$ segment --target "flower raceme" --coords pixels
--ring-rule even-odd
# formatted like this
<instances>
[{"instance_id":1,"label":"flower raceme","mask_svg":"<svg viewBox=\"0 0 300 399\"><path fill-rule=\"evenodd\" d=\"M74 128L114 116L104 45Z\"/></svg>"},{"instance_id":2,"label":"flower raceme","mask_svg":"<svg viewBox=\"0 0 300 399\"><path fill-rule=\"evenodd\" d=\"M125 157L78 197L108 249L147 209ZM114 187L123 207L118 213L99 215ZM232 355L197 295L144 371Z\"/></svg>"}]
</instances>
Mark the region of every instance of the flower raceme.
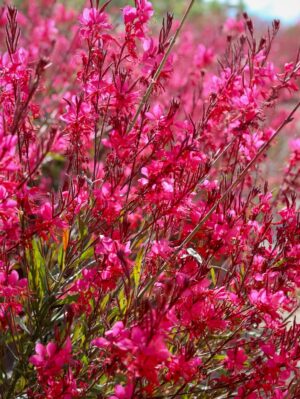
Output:
<instances>
[{"instance_id":1,"label":"flower raceme","mask_svg":"<svg viewBox=\"0 0 300 399\"><path fill-rule=\"evenodd\" d=\"M299 399L300 324L295 317L298 308L300 243L298 105L289 110L298 97L299 59L292 63L286 50L286 63L279 63L273 49L280 22L275 21L265 37L258 39L251 19L245 14L235 19L220 20L215 15L183 24L188 14L179 23L168 13L160 27L153 23L154 7L150 1L140 0L115 11L114 2L93 1L80 12L50 0L25 0L18 11L10 6L0 8L0 35L1 39L0 70L0 327L0 395L6 399L26 397L34 399L110 398L115 399L178 397L259 399L264 398Z\"/></svg>"}]
</instances>

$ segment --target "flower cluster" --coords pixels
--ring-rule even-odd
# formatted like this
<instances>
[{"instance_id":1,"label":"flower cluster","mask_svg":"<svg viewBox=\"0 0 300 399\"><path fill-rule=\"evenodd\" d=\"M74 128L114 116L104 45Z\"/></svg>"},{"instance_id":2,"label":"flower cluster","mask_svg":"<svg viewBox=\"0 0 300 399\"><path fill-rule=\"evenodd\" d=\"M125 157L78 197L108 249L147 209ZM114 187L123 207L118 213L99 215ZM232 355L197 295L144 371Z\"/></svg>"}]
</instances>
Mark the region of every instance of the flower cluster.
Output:
<instances>
[{"instance_id":1,"label":"flower cluster","mask_svg":"<svg viewBox=\"0 0 300 399\"><path fill-rule=\"evenodd\" d=\"M78 12L52 0L24 0L19 12L11 6L0 10L0 37L5 45L0 54L0 394L5 399L26 397L34 399L110 398L121 399L170 397L259 399L299 399L300 324L295 316L299 307L300 229L299 202L300 141L296 138L299 102L291 107L299 92L300 61L277 62L272 49L279 29L279 21L274 21L266 36L258 39L249 15L212 23L201 22L201 29L195 28L196 20L185 24L188 11L179 23L169 14L164 18L160 29L152 23L155 8L149 0L138 0L115 13L110 2L91 1L90 7ZM281 139L283 130L290 139Z\"/></svg>"}]
</instances>

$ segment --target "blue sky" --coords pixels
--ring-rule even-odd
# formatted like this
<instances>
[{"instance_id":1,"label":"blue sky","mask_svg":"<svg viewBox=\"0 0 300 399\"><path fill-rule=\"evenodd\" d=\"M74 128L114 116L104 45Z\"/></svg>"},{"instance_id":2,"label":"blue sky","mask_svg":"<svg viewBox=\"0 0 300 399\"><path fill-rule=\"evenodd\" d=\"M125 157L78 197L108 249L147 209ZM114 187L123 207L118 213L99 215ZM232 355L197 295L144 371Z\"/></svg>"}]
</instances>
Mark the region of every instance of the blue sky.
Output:
<instances>
[{"instance_id":1,"label":"blue sky","mask_svg":"<svg viewBox=\"0 0 300 399\"><path fill-rule=\"evenodd\" d=\"M269 19L280 18L281 22L287 24L291 24L296 22L300 22L300 0L246 0L242 1L247 5L247 10L250 15L257 15L265 19ZM239 0L221 0L226 3L234 4L239 3Z\"/></svg>"},{"instance_id":2,"label":"blue sky","mask_svg":"<svg viewBox=\"0 0 300 399\"><path fill-rule=\"evenodd\" d=\"M300 0L245 0L250 13L251 12L255 13L263 17L270 18L278 18L284 23L292 23L300 21Z\"/></svg>"}]
</instances>

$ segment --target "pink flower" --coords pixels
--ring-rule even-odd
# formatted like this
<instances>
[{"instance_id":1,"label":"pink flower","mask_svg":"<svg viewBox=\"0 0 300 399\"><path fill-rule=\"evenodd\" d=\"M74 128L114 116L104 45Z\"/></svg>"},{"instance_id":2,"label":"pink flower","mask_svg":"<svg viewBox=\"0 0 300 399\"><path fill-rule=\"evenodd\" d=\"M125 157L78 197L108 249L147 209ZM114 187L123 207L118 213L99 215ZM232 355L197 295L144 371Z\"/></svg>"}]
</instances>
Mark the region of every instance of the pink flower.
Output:
<instances>
[{"instance_id":1,"label":"pink flower","mask_svg":"<svg viewBox=\"0 0 300 399\"><path fill-rule=\"evenodd\" d=\"M196 377L199 372L199 367L202 363L202 360L198 357L194 357L188 360L185 355L181 354L182 355L174 356L172 358L168 364L168 371L167 378L176 382L183 378L187 382L192 381Z\"/></svg>"},{"instance_id":2,"label":"pink flower","mask_svg":"<svg viewBox=\"0 0 300 399\"><path fill-rule=\"evenodd\" d=\"M123 17L127 32L131 34L132 38L137 37L141 39L145 39L145 33L147 28L146 25L149 20L153 16L154 12L151 2L147 0L135 0L136 7L127 6L123 8Z\"/></svg>"},{"instance_id":3,"label":"pink flower","mask_svg":"<svg viewBox=\"0 0 300 399\"><path fill-rule=\"evenodd\" d=\"M205 47L203 44L199 44L201 45L198 45L197 51L194 57L194 61L196 66L199 68L204 68L210 64L211 64L214 58L214 53L212 49L210 48Z\"/></svg>"},{"instance_id":4,"label":"pink flower","mask_svg":"<svg viewBox=\"0 0 300 399\"><path fill-rule=\"evenodd\" d=\"M154 10L151 2L147 0L136 0L137 12L139 19L141 23L146 23L154 14Z\"/></svg>"},{"instance_id":5,"label":"pink flower","mask_svg":"<svg viewBox=\"0 0 300 399\"><path fill-rule=\"evenodd\" d=\"M265 316L269 314L273 319L277 319L279 316L278 312L279 308L283 306L287 301L283 291L279 291L274 293L268 292L264 287L259 290L254 290L256 289L251 290L249 296L250 302L262 312ZM268 316L265 320L269 320Z\"/></svg>"},{"instance_id":6,"label":"pink flower","mask_svg":"<svg viewBox=\"0 0 300 399\"><path fill-rule=\"evenodd\" d=\"M292 140L289 142L289 146L291 150L295 152L299 152L300 154L300 138Z\"/></svg>"},{"instance_id":7,"label":"pink flower","mask_svg":"<svg viewBox=\"0 0 300 399\"><path fill-rule=\"evenodd\" d=\"M81 30L81 34L86 38L93 35L98 38L103 35L104 31L112 28L111 24L108 22L108 18L107 14L98 10L94 8L85 8L82 13L80 17L80 21L82 26Z\"/></svg>"},{"instance_id":8,"label":"pink flower","mask_svg":"<svg viewBox=\"0 0 300 399\"><path fill-rule=\"evenodd\" d=\"M64 365L69 365L72 361L72 356L71 352L72 350L72 346L70 338L67 339L63 348L59 348L55 342L50 342L45 346L40 343L36 343L35 350L36 354L31 356L29 360L38 370L43 376L54 376L55 374L60 372Z\"/></svg>"},{"instance_id":9,"label":"pink flower","mask_svg":"<svg viewBox=\"0 0 300 399\"><path fill-rule=\"evenodd\" d=\"M134 7L128 6L128 5L123 8L123 14L124 22L125 24L129 24L133 22L137 16L137 9Z\"/></svg>"},{"instance_id":10,"label":"pink flower","mask_svg":"<svg viewBox=\"0 0 300 399\"><path fill-rule=\"evenodd\" d=\"M48 202L47 202L43 204L40 209L40 214L44 221L49 221L53 219L53 212L51 204Z\"/></svg>"},{"instance_id":11,"label":"pink flower","mask_svg":"<svg viewBox=\"0 0 300 399\"><path fill-rule=\"evenodd\" d=\"M243 348L238 348L236 349L228 350L227 352L227 356L224 362L225 362L226 367L229 369L238 370L236 371L242 370L245 366L245 362L248 358L248 357L245 353Z\"/></svg>"},{"instance_id":12,"label":"pink flower","mask_svg":"<svg viewBox=\"0 0 300 399\"><path fill-rule=\"evenodd\" d=\"M224 26L225 32L232 33L240 33L244 31L244 24L243 20L237 20L232 18L228 18L224 24Z\"/></svg>"},{"instance_id":13,"label":"pink flower","mask_svg":"<svg viewBox=\"0 0 300 399\"><path fill-rule=\"evenodd\" d=\"M168 257L172 252L172 248L170 247L170 243L166 240L160 240L158 241L154 240L150 251L149 253L149 257L154 258L158 258L160 257L164 259L168 258Z\"/></svg>"},{"instance_id":14,"label":"pink flower","mask_svg":"<svg viewBox=\"0 0 300 399\"><path fill-rule=\"evenodd\" d=\"M117 385L115 388L115 395L112 396L108 399L132 399L133 389L134 389L133 384L127 384L125 387L121 385Z\"/></svg>"}]
</instances>

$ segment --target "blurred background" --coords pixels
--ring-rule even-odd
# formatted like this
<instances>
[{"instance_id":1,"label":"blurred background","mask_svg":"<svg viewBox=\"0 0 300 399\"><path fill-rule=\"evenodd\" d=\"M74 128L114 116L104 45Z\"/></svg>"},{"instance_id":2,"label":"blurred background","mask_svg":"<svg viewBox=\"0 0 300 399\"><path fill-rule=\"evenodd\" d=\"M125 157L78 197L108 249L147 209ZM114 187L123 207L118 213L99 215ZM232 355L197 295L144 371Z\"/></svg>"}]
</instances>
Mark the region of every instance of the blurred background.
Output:
<instances>
[{"instance_id":1,"label":"blurred background","mask_svg":"<svg viewBox=\"0 0 300 399\"><path fill-rule=\"evenodd\" d=\"M216 48L221 39L222 53L225 48L221 35L225 33L224 38L231 36L235 28L227 29L229 25L234 26L234 21L243 23L242 13L246 11L253 20L255 28L255 37L259 41L261 36L266 36L271 28L271 21L276 18L281 20L281 28L273 44L270 57L276 66L282 70L283 66L288 62L295 62L299 54L300 42L300 0L195 0L191 15L189 15L189 21L186 25L190 24L195 37L208 48ZM0 12L3 4L15 4L24 15L28 15L26 10L30 5L34 10L33 4L39 4L42 8L42 14L46 16L51 13L51 7L57 3L64 3L69 10L74 9L78 11L90 4L90 0L0 0ZM176 19L180 19L191 0L151 0L155 10L155 14L150 25L155 31L161 27L162 20L168 11L173 13ZM270 156L275 160L271 167L271 171L265 175L274 176L277 169L281 169L288 152L288 145L287 134L280 136L278 145ZM134 5L134 0L112 0L107 9L112 20L121 22L122 16L120 9L126 5ZM283 98L278 108L280 118L290 111L298 100L298 95L289 99ZM299 137L299 118L296 123L290 127L290 137ZM71 22L70 29L63 33L67 36L75 32L72 28L76 23ZM3 35L5 33L6 17L2 18ZM23 25L22 36L26 38L26 30ZM5 46L5 40L0 41L0 50L1 45ZM106 0L100 0L101 5L105 4ZM74 22L78 19L75 11ZM182 35L190 30L186 28ZM48 171L52 175L56 172ZM31 21L34 25L34 16Z\"/></svg>"},{"instance_id":2,"label":"blurred background","mask_svg":"<svg viewBox=\"0 0 300 399\"><path fill-rule=\"evenodd\" d=\"M284 26L291 26L300 23L300 0L196 0L193 10L194 15L210 12L217 13L233 17L244 11L248 12L251 17L258 18L265 21L269 21L276 18L279 19ZM179 17L188 4L189 0L152 0L156 13L158 17L162 14L168 11L174 13L175 17ZM60 0L61 3L64 3L73 8L79 9L88 4L90 0ZM128 4L133 4L135 0L112 0L110 7L121 7ZM6 4L12 3L21 8L23 4L28 0L0 0L0 7L2 2ZM104 0L101 2L104 4Z\"/></svg>"},{"instance_id":3,"label":"blurred background","mask_svg":"<svg viewBox=\"0 0 300 399\"><path fill-rule=\"evenodd\" d=\"M272 19L279 19L281 23L281 27L279 35L279 41L276 46L280 47L284 46L284 53L289 52L295 54L300 46L300 0L196 0L192 10L192 15L190 16L198 26L209 21L215 26L221 23L229 17L233 18L240 17L245 10L255 23L257 33L260 34L266 31L266 27L271 25ZM157 22L160 24L163 17L168 11L174 14L175 18L180 19L190 0L151 0L155 10L155 15L153 19L154 26ZM128 4L133 5L135 0L112 0L109 6L111 15L119 9ZM81 8L91 3L89 0L59 0L72 8L82 9ZM20 5L24 4L27 0L13 0ZM104 4L106 0L100 0L100 4ZM280 51L277 55L281 58ZM285 48L287 43L289 48ZM117 11L114 15L118 15Z\"/></svg>"},{"instance_id":4,"label":"blurred background","mask_svg":"<svg viewBox=\"0 0 300 399\"><path fill-rule=\"evenodd\" d=\"M276 18L280 19L283 24L288 25L299 22L300 18L300 0L235 0L222 0L219 2L230 7L233 9L236 8L244 9L248 12L253 16L257 16L265 20L268 20ZM207 3L212 2L208 0Z\"/></svg>"},{"instance_id":5,"label":"blurred background","mask_svg":"<svg viewBox=\"0 0 300 399\"><path fill-rule=\"evenodd\" d=\"M226 9L226 12L232 15L236 13L236 11L247 11L251 16L258 17L264 20L270 20L276 18L280 19L284 25L291 25L300 21L300 0L197 0L194 9L194 13L211 10L215 11L219 11ZM153 5L158 12L164 12L167 10L173 10L174 14L180 13L188 1L186 0L152 0ZM82 6L87 2L84 0L65 0L64 2L70 5L80 7ZM117 6L133 3L133 0L113 0L112 3ZM17 2L22 3L22 0L17 0Z\"/></svg>"}]
</instances>

